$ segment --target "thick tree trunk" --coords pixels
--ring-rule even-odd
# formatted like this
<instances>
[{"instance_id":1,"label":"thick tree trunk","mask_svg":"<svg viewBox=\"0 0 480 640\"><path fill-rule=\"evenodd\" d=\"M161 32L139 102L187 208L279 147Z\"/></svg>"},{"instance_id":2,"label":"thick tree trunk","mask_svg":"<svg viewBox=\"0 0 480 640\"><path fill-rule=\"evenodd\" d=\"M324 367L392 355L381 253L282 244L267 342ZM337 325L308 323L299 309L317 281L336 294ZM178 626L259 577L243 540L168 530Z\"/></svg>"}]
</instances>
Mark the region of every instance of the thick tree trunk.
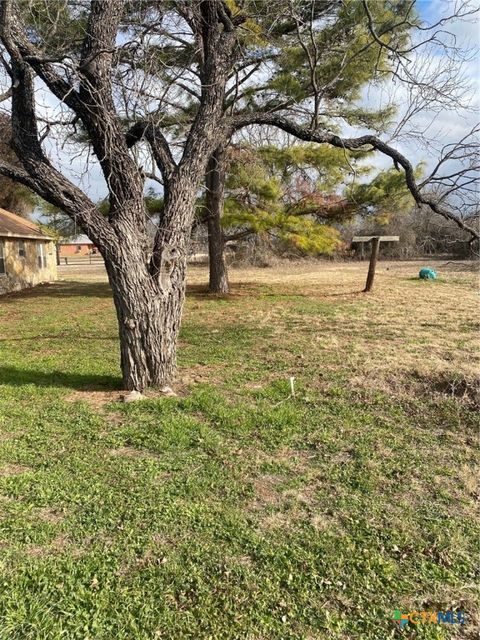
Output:
<instances>
[{"instance_id":1,"label":"thick tree trunk","mask_svg":"<svg viewBox=\"0 0 480 640\"><path fill-rule=\"evenodd\" d=\"M123 384L126 389L141 391L150 386L168 389L173 383L176 367L176 347L185 295L187 246L193 220L199 183L206 169L200 158L197 165L180 168L165 194L164 208L155 240L151 261L147 260L143 231L130 222L139 219L143 200L130 205L133 211L127 213L124 206L122 216L117 216L114 229L118 238L129 238L130 242L118 242L111 255L103 254L113 292L119 327ZM223 196L223 186L214 192ZM228 285L225 272L224 285ZM223 249L223 238L220 234Z\"/></svg>"},{"instance_id":2,"label":"thick tree trunk","mask_svg":"<svg viewBox=\"0 0 480 640\"><path fill-rule=\"evenodd\" d=\"M111 264L106 263L112 289L117 315L119 330L123 384L124 389L142 391L150 386L168 388L172 384L176 366L176 346L184 297L183 283L180 287L173 287L167 293L159 292L155 279L148 272L143 264L130 263L128 267L119 271Z\"/></svg>"},{"instance_id":3,"label":"thick tree trunk","mask_svg":"<svg viewBox=\"0 0 480 640\"><path fill-rule=\"evenodd\" d=\"M121 114L117 109L114 86L117 37L125 7L122 0L92 1L88 13L78 68L74 80L61 74L46 56L39 55L12 0L0 0L0 40L9 57L8 71L11 78L12 132L13 147L23 167L20 171L0 162L0 173L29 187L49 202L63 210L82 227L103 254L113 292L119 326L123 383L126 389L142 391L150 385L163 387L171 384L175 369L175 350L185 292L186 246L191 230L197 193L205 174L208 159L218 145L225 144L232 125L224 117L225 86L235 58L234 51L237 45L236 28L244 18L233 17L225 4L211 0L188 4L188 18L184 18L182 9L171 8L191 26L201 84L200 103L187 135L181 157L177 162L164 135L153 119L147 118L128 132L124 131ZM36 78L41 78L53 95L71 110L75 121L81 121L101 166L109 190L109 212L106 218L83 192L52 166L42 147L35 107ZM148 142L164 182L165 204L150 259L143 192L144 176L128 149L143 138Z\"/></svg>"},{"instance_id":4,"label":"thick tree trunk","mask_svg":"<svg viewBox=\"0 0 480 640\"><path fill-rule=\"evenodd\" d=\"M151 278L142 266L131 264L126 277L110 267L108 268L117 314L120 346L123 387L130 390L142 391L150 386L165 387L171 385L175 370L175 349L180 312L171 303L169 298L160 297L152 285Z\"/></svg>"},{"instance_id":5,"label":"thick tree trunk","mask_svg":"<svg viewBox=\"0 0 480 640\"><path fill-rule=\"evenodd\" d=\"M224 294L229 293L229 286L227 268L224 255L225 245L221 223L223 212L225 169L225 150L219 146L211 156L207 166L206 177L206 199L209 257L209 291L213 293Z\"/></svg>"},{"instance_id":6,"label":"thick tree trunk","mask_svg":"<svg viewBox=\"0 0 480 640\"><path fill-rule=\"evenodd\" d=\"M119 329L123 385L125 389L142 391L151 386L167 389L172 385L176 367L176 348L185 294L186 274L186 248L194 213L197 183L185 181L186 185L179 181L166 197L164 210L155 242L156 247L150 261L143 236L130 227L127 221L136 217L134 211L116 224L117 236L130 238L130 242L118 243L112 254L104 254L105 263L113 293Z\"/></svg>"}]
</instances>

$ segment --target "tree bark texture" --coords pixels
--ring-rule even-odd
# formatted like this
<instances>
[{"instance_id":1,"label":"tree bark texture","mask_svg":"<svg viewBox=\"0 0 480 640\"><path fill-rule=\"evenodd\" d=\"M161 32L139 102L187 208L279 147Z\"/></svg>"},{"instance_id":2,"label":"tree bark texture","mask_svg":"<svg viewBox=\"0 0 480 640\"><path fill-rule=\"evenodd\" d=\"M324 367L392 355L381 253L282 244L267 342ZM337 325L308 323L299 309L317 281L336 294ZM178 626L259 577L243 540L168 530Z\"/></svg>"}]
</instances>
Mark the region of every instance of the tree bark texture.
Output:
<instances>
[{"instance_id":1,"label":"tree bark texture","mask_svg":"<svg viewBox=\"0 0 480 640\"><path fill-rule=\"evenodd\" d=\"M177 288L168 295L159 295L150 276L137 266L132 264L125 274L115 276L116 270L112 265L107 265L110 281L112 287L118 322L119 330L123 384L124 389L142 391L149 386L166 387L170 385L174 376L176 360L176 343L183 300L183 291Z\"/></svg>"},{"instance_id":2,"label":"tree bark texture","mask_svg":"<svg viewBox=\"0 0 480 640\"><path fill-rule=\"evenodd\" d=\"M224 254L225 244L221 221L223 210L225 171L225 150L219 146L214 152L208 161L206 176L206 201L209 257L209 292L221 294L229 294L228 272Z\"/></svg>"},{"instance_id":3,"label":"tree bark texture","mask_svg":"<svg viewBox=\"0 0 480 640\"><path fill-rule=\"evenodd\" d=\"M158 230L158 249L152 256L150 262L146 261L143 247L137 243L120 243L114 257L104 258L113 293L119 329L123 385L125 389L142 391L149 386L164 388L172 385L176 367L176 347L185 293L187 245L194 214L196 191L191 183L190 189L185 189L185 181L179 181L169 192ZM118 232L123 235L127 231L119 227Z\"/></svg>"}]
</instances>

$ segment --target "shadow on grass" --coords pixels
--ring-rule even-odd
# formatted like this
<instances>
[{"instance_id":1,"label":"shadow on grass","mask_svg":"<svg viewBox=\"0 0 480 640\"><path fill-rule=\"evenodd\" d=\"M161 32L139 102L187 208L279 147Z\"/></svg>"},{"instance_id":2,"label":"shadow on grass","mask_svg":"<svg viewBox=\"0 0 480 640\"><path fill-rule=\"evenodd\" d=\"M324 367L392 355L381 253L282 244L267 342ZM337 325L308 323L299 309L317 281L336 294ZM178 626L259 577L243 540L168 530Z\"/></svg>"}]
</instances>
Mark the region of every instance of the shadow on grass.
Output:
<instances>
[{"instance_id":1,"label":"shadow on grass","mask_svg":"<svg viewBox=\"0 0 480 640\"><path fill-rule=\"evenodd\" d=\"M433 393L441 394L445 397L455 398L463 401L477 411L480 410L480 381L478 378L468 377L460 373L456 374L446 373L434 373L426 375L414 370L411 374L412 379L420 385L420 391L427 396Z\"/></svg>"},{"instance_id":2,"label":"shadow on grass","mask_svg":"<svg viewBox=\"0 0 480 640\"><path fill-rule=\"evenodd\" d=\"M438 276L434 279L422 279L417 275L415 276L411 276L403 278L403 280L408 281L412 281L424 284L431 285L440 283L443 281Z\"/></svg>"},{"instance_id":3,"label":"shadow on grass","mask_svg":"<svg viewBox=\"0 0 480 640\"><path fill-rule=\"evenodd\" d=\"M112 298L112 291L108 282L102 282L60 281L56 282L43 284L16 292L12 292L1 296L1 304L12 303L22 299L60 298L83 297ZM255 290L255 286L251 287L251 283L235 283L230 294L217 294L209 292L207 283L193 283L187 284L186 293L187 297L203 299L225 299L234 298L244 294Z\"/></svg>"},{"instance_id":4,"label":"shadow on grass","mask_svg":"<svg viewBox=\"0 0 480 640\"><path fill-rule=\"evenodd\" d=\"M81 391L100 391L117 390L122 388L122 381L120 377L106 375L84 374L59 371L46 372L13 367L9 366L0 366L0 385L19 387L26 385L31 384L41 387L63 387Z\"/></svg>"},{"instance_id":5,"label":"shadow on grass","mask_svg":"<svg viewBox=\"0 0 480 640\"><path fill-rule=\"evenodd\" d=\"M348 291L344 291L335 293L331 293L319 294L318 297L321 298L332 298L346 296L362 296L366 293L364 289L356 289L358 290Z\"/></svg>"},{"instance_id":6,"label":"shadow on grass","mask_svg":"<svg viewBox=\"0 0 480 640\"><path fill-rule=\"evenodd\" d=\"M113 341L118 342L118 335L115 334L104 336L96 334L78 334L74 329L71 332L65 331L55 334L41 335L35 335L23 337L14 337L0 338L0 342L10 343L11 342L25 342L58 341L64 342L66 339L70 338L77 341Z\"/></svg>"},{"instance_id":7,"label":"shadow on grass","mask_svg":"<svg viewBox=\"0 0 480 640\"><path fill-rule=\"evenodd\" d=\"M55 298L88 297L107 298L112 298L112 292L109 284L102 282L92 282L62 281L60 282L50 283L37 286L17 292L12 292L1 297L1 303L6 304L12 302L16 302L18 299Z\"/></svg>"},{"instance_id":8,"label":"shadow on grass","mask_svg":"<svg viewBox=\"0 0 480 640\"><path fill-rule=\"evenodd\" d=\"M191 283L187 282L186 291L186 296L189 298L199 299L224 300L232 300L246 295L257 294L261 285L248 282L236 282L230 285L230 292L225 294L216 293L209 291L209 287L207 282L197 283Z\"/></svg>"}]
</instances>

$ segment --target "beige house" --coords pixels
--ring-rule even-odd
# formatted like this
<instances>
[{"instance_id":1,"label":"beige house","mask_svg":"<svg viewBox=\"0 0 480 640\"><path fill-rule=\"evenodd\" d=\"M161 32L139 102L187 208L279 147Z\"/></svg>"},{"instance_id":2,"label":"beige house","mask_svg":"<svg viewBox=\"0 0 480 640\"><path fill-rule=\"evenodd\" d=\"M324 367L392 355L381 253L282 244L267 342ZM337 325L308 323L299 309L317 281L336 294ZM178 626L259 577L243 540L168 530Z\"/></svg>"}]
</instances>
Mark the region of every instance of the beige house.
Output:
<instances>
[{"instance_id":1,"label":"beige house","mask_svg":"<svg viewBox=\"0 0 480 640\"><path fill-rule=\"evenodd\" d=\"M0 208L0 294L16 291L43 283L57 280L57 271L55 245L52 238L47 235L35 224L10 212Z\"/></svg>"}]
</instances>

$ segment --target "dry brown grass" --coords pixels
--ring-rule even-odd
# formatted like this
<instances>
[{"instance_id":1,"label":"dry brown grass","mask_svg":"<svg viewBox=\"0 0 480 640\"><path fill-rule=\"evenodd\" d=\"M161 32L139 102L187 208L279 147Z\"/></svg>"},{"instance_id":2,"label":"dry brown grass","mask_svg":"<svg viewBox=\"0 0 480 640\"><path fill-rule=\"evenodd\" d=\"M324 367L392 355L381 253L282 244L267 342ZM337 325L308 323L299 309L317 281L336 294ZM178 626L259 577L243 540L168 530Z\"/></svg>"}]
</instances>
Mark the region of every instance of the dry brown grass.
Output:
<instances>
[{"instance_id":1,"label":"dry brown grass","mask_svg":"<svg viewBox=\"0 0 480 640\"><path fill-rule=\"evenodd\" d=\"M194 318L211 327L212 336L222 325L253 321L260 329L268 327L273 331L269 341L272 346L284 349L286 332L294 340L302 338L310 358L317 357L321 367L316 384L323 388L327 375L337 367L338 360L352 372L348 383L360 393L373 389L418 395L437 393L463 398L475 406L480 406L480 331L478 293L478 265L471 262L427 262L439 274L438 282L420 282L417 277L424 261L395 262L379 261L373 293L362 294L368 262L343 262L321 261L281 265L271 268L230 268L231 295L229 308L205 306L203 301L214 298L206 292L207 267L193 266L189 267L186 318ZM176 390L182 395L190 385L203 382L218 383L222 376L222 367L195 365L179 370ZM102 267L60 267L60 279L95 282L107 281ZM306 304L317 302L334 311L334 320L320 309L318 314L308 312L307 317L298 310L303 298ZM117 400L119 395L109 392L102 398L83 393L72 395L72 401L90 395L85 399L95 405ZM292 365L292 373L301 372L303 357L301 353ZM302 335L307 320L310 332ZM404 373L410 377L407 384Z\"/></svg>"},{"instance_id":2,"label":"dry brown grass","mask_svg":"<svg viewBox=\"0 0 480 640\"><path fill-rule=\"evenodd\" d=\"M148 458L152 459L156 459L159 457L150 452L142 450L127 446L116 448L108 451L109 455L114 457L133 458L137 458L144 459Z\"/></svg>"},{"instance_id":3,"label":"dry brown grass","mask_svg":"<svg viewBox=\"0 0 480 640\"><path fill-rule=\"evenodd\" d=\"M272 327L271 345L285 348L285 334L289 333L293 342L302 335L308 322L309 333L303 336L306 354L299 354L291 372L301 371L303 358L317 357L320 365L317 385L323 386L328 373L336 368L340 362L351 371L350 385L360 391L374 389L412 394L436 393L461 397L477 406L480 401L480 332L477 271L467 262L448 263L438 262L428 263L439 273L439 281L418 281L418 272L425 262L379 262L374 290L371 294L362 294L368 263L348 263L322 262L263 269L255 268L231 270L232 302L241 298L241 304L217 310L231 322L254 321L259 328ZM189 271L189 281L195 292L186 310L208 320L195 298L207 273L197 266ZM322 306L317 313L302 314L298 308L305 297L305 304L318 302ZM268 301L275 297L279 304L257 305L259 296ZM220 320L210 307L208 312L212 326ZM406 387L404 374L411 376ZM334 320L328 313L333 310Z\"/></svg>"}]
</instances>

